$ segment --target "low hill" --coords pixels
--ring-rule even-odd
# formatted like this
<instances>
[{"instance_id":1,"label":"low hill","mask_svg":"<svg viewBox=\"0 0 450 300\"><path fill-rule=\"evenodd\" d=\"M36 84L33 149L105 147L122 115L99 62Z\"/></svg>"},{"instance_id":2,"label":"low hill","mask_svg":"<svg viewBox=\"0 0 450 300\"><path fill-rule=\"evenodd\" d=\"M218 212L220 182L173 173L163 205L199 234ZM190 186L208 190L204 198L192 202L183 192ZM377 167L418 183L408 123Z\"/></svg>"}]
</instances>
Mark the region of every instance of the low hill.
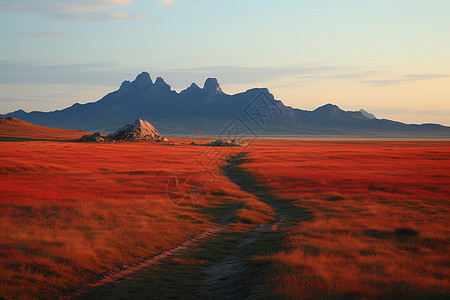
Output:
<instances>
[{"instance_id":1,"label":"low hill","mask_svg":"<svg viewBox=\"0 0 450 300\"><path fill-rule=\"evenodd\" d=\"M83 130L72 130L60 129L35 125L26 122L17 118L11 117L6 118L0 118L0 139L11 138L28 139L51 140L63 140L80 139L84 135L88 133Z\"/></svg>"}]
</instances>

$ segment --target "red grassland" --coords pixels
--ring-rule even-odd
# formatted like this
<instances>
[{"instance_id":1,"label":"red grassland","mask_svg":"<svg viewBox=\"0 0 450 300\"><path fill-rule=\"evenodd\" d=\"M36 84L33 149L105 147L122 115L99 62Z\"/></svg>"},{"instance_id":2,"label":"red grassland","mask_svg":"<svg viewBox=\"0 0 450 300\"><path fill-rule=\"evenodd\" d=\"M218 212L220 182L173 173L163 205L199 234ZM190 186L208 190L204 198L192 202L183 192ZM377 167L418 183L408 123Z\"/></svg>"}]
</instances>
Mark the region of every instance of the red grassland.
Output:
<instances>
[{"instance_id":1,"label":"red grassland","mask_svg":"<svg viewBox=\"0 0 450 300\"><path fill-rule=\"evenodd\" d=\"M169 146L156 143L131 143L103 144L52 142L0 142L0 294L9 299L46 297L60 294L62 290L74 287L94 276L109 270L116 265L131 264L148 255L162 251L186 240L188 236L207 228L212 224L210 216L201 210L220 202L222 190L227 190L229 202L238 201L239 191L220 174L218 164L224 163L217 157L215 166L210 169L215 172L213 178L204 172L204 165L198 162L204 160L203 147ZM168 182L173 182L168 190L177 192L173 178L176 176L180 184L187 180L190 185L201 187L204 193L200 201L189 199L189 188L180 190L180 194L171 193L171 201L166 194ZM229 195L234 190L238 196ZM181 202L177 206L172 202Z\"/></svg>"},{"instance_id":2,"label":"red grassland","mask_svg":"<svg viewBox=\"0 0 450 300\"><path fill-rule=\"evenodd\" d=\"M0 137L5 138L18 138L33 139L56 140L63 140L80 139L84 135L88 133L83 130L69 130L46 127L36 125L28 123L22 120L15 118L0 118Z\"/></svg>"},{"instance_id":3,"label":"red grassland","mask_svg":"<svg viewBox=\"0 0 450 300\"><path fill-rule=\"evenodd\" d=\"M268 278L268 283L274 291L286 297L299 299L312 298L405 298L442 296L450 293L449 241L450 229L450 142L337 142L267 141L256 143L249 155L249 162L243 165L273 188L275 193L282 197L295 198L298 205L312 212L315 217L310 221L301 223L290 229L285 251L257 258L270 261L276 265L275 275Z\"/></svg>"},{"instance_id":4,"label":"red grassland","mask_svg":"<svg viewBox=\"0 0 450 300\"><path fill-rule=\"evenodd\" d=\"M59 296L62 290L74 287L117 266L132 264L153 253L158 253L184 241L191 235L210 227L213 223L210 212L225 204L240 203L234 228L243 231L255 224L270 222L273 211L271 207L242 191L221 174L219 166L224 163L223 158L236 150L221 148L219 152L206 150L211 148L187 146L169 146L156 143L130 143L0 142L0 296L14 299ZM257 141L247 148L249 161L243 166L255 174L281 197L296 199L296 204L312 212L314 217L311 221L302 222L289 229L285 250L255 258L272 262L275 269L266 280L273 292L289 298L386 298L441 295L449 293L449 193L450 142L328 142L306 141ZM167 199L166 190L175 191L174 176L182 183L187 180L190 185ZM193 201L189 196L189 186L202 187L202 201ZM204 172L204 166L210 166L213 176Z\"/></svg>"}]
</instances>

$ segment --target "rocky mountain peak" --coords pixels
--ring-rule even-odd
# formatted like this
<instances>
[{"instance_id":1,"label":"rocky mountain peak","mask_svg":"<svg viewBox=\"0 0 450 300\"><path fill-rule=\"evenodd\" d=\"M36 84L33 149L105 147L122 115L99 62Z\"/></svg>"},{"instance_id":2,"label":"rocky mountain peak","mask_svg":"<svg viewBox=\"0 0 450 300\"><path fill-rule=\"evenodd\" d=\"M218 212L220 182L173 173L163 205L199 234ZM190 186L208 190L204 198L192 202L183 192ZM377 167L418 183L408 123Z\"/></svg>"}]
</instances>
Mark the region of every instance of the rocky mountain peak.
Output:
<instances>
[{"instance_id":1,"label":"rocky mountain peak","mask_svg":"<svg viewBox=\"0 0 450 300\"><path fill-rule=\"evenodd\" d=\"M188 89L198 90L202 89L195 83L192 83L189 87Z\"/></svg>"},{"instance_id":2,"label":"rocky mountain peak","mask_svg":"<svg viewBox=\"0 0 450 300\"><path fill-rule=\"evenodd\" d=\"M203 90L207 92L209 94L221 94L223 93L217 79L215 78L209 78L205 81L204 85Z\"/></svg>"},{"instance_id":3,"label":"rocky mountain peak","mask_svg":"<svg viewBox=\"0 0 450 300\"><path fill-rule=\"evenodd\" d=\"M184 94L189 94L198 93L202 91L202 90L197 84L193 83L189 86L189 87L182 91L180 92Z\"/></svg>"},{"instance_id":4,"label":"rocky mountain peak","mask_svg":"<svg viewBox=\"0 0 450 300\"><path fill-rule=\"evenodd\" d=\"M363 109L360 109L359 112L364 116L370 119L376 119L376 116L374 114L370 113Z\"/></svg>"},{"instance_id":5,"label":"rocky mountain peak","mask_svg":"<svg viewBox=\"0 0 450 300\"><path fill-rule=\"evenodd\" d=\"M123 91L128 89L132 85L130 81L126 80L128 81L124 81L121 85L119 89L120 90L122 90Z\"/></svg>"},{"instance_id":6,"label":"rocky mountain peak","mask_svg":"<svg viewBox=\"0 0 450 300\"><path fill-rule=\"evenodd\" d=\"M317 111L326 112L341 111L341 109L336 105L329 103L328 104L321 106L314 110L315 112Z\"/></svg>"},{"instance_id":7,"label":"rocky mountain peak","mask_svg":"<svg viewBox=\"0 0 450 300\"><path fill-rule=\"evenodd\" d=\"M132 84L140 88L142 88L149 87L153 85L153 82L148 72L142 72L142 73L138 75L134 81L133 80Z\"/></svg>"},{"instance_id":8,"label":"rocky mountain peak","mask_svg":"<svg viewBox=\"0 0 450 300\"><path fill-rule=\"evenodd\" d=\"M161 89L166 89L170 90L171 86L166 83L162 77L157 77L156 81L155 82L155 86Z\"/></svg>"}]
</instances>

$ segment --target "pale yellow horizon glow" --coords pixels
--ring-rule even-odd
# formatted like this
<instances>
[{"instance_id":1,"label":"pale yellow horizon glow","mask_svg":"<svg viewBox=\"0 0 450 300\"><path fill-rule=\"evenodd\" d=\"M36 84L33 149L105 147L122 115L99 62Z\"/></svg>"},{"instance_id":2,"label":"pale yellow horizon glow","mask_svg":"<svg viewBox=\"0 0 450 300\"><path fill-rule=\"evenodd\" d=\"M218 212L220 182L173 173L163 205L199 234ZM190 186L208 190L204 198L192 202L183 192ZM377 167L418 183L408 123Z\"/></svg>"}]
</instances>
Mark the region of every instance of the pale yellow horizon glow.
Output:
<instances>
[{"instance_id":1,"label":"pale yellow horizon glow","mask_svg":"<svg viewBox=\"0 0 450 300\"><path fill-rule=\"evenodd\" d=\"M411 124L436 123L443 125L450 126L450 77L438 78L406 82L383 86L369 86L363 83L355 82L345 79L333 79L299 83L294 83L296 78L284 78L278 81L268 82L259 87L267 87L277 100L282 100L285 105L307 110L313 110L320 106L330 103L334 104L345 110L353 111L364 109L375 114L379 118L384 118ZM224 91L234 93L244 91L249 87L238 83L238 85L227 85Z\"/></svg>"}]
</instances>

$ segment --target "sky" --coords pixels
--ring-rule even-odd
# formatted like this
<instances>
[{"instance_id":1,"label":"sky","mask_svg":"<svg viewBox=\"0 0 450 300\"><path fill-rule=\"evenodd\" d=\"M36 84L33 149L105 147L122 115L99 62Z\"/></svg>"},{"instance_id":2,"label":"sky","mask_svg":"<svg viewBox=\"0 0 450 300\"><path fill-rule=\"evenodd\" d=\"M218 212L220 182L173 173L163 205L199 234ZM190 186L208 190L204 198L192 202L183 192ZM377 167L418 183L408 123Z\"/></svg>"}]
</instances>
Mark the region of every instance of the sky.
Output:
<instances>
[{"instance_id":1,"label":"sky","mask_svg":"<svg viewBox=\"0 0 450 300\"><path fill-rule=\"evenodd\" d=\"M98 100L108 93L118 89L123 80L132 80L143 71L149 72L154 80L160 75L177 91L185 90L193 81L202 87L207 77L216 77L225 93L232 94L256 87L267 87L276 98L293 107L310 110L331 102L346 110L365 109L379 117L410 123L438 123L450 126L450 1L446 0L229 0L19 0L0 0L0 113L7 113L18 109L47 111L64 108L76 102L85 103Z\"/></svg>"}]
</instances>

